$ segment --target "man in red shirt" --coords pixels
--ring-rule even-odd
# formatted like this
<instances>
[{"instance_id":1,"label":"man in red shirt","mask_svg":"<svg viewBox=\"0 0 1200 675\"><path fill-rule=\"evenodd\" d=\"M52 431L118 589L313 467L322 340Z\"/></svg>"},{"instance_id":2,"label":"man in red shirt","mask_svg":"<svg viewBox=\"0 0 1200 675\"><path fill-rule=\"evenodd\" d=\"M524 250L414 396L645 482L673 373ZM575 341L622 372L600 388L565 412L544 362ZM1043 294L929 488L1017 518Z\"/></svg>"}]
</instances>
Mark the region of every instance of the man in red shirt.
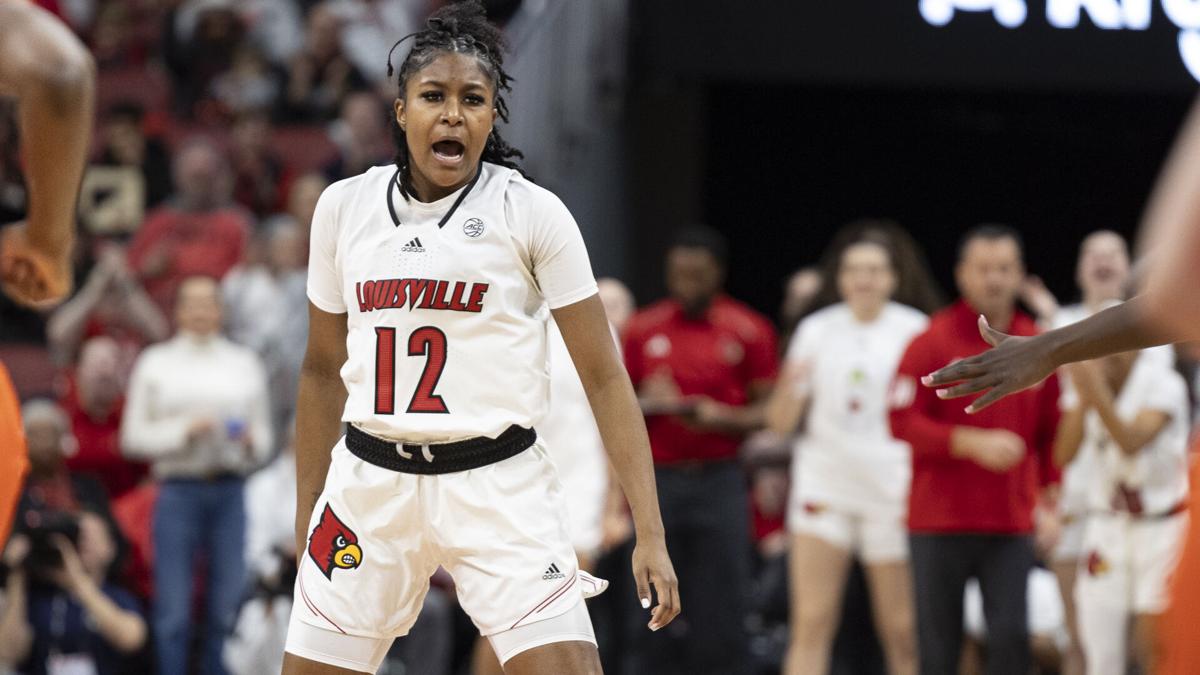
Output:
<instances>
[{"instance_id":1,"label":"man in red shirt","mask_svg":"<svg viewBox=\"0 0 1200 675\"><path fill-rule=\"evenodd\" d=\"M176 193L167 204L151 212L133 239L128 252L129 264L139 276L146 290L165 315L171 316L177 287L184 279L194 276L207 276L219 280L242 260L251 225L244 211L230 205L230 185L228 164L214 145L198 140L190 142L177 154L173 168Z\"/></svg>"},{"instance_id":2,"label":"man in red shirt","mask_svg":"<svg viewBox=\"0 0 1200 675\"><path fill-rule=\"evenodd\" d=\"M682 553L678 573L681 594L688 598L687 634L651 635L641 651L644 672L733 675L744 671L747 640L742 627L742 609L750 576L748 552L750 541L746 479L736 458L744 434L763 425L762 407L777 371L776 334L763 316L722 293L727 248L721 235L705 227L679 233L667 254L666 269L669 297L643 310L628 321L624 349L627 367L643 408L652 449L668 548Z\"/></svg>"},{"instance_id":3,"label":"man in red shirt","mask_svg":"<svg viewBox=\"0 0 1200 675\"><path fill-rule=\"evenodd\" d=\"M1058 481L1050 456L1058 421L1058 385L1055 379L976 414L967 415L964 402L939 400L932 389L919 386L918 379L950 360L972 356L989 348L976 327L980 314L1010 334L1033 335L1038 331L1032 319L1014 307L1024 272L1019 234L1003 226L980 226L964 236L955 273L962 300L935 315L927 331L913 340L901 361L891 395L891 424L894 435L912 446L913 469L909 513L911 557L915 584L921 671L924 675L956 674L962 643L963 590L967 580L975 576L982 587L988 630L988 674L1027 673L1032 665L1027 628L1026 580L1034 559L1033 512L1042 488Z\"/></svg>"}]
</instances>

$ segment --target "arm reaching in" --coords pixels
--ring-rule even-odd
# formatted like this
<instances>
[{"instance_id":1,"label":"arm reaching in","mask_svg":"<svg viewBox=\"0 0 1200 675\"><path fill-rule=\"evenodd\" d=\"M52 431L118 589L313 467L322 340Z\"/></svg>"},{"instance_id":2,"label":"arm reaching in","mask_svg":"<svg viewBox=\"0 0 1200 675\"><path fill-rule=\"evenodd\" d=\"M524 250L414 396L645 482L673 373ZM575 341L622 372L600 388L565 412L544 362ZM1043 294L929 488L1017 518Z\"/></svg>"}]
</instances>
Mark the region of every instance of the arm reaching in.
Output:
<instances>
[{"instance_id":1,"label":"arm reaching in","mask_svg":"<svg viewBox=\"0 0 1200 675\"><path fill-rule=\"evenodd\" d=\"M86 48L55 17L29 3L0 3L0 95L14 95L20 102L19 126L27 148L25 163L30 196L28 221L5 229L0 236L0 284L11 298L27 305L42 306L59 301L71 290L70 256L74 237L76 199L91 136L96 68Z\"/></svg>"},{"instance_id":2,"label":"arm reaching in","mask_svg":"<svg viewBox=\"0 0 1200 675\"><path fill-rule=\"evenodd\" d=\"M649 627L657 631L676 617L681 609L677 580L666 546L647 434L630 379L620 361L610 335L607 319L598 294L586 299L552 311L586 392L614 469L632 511L636 540L632 564L638 595L644 607L650 607L650 585L654 586L658 603L654 608Z\"/></svg>"}]
</instances>

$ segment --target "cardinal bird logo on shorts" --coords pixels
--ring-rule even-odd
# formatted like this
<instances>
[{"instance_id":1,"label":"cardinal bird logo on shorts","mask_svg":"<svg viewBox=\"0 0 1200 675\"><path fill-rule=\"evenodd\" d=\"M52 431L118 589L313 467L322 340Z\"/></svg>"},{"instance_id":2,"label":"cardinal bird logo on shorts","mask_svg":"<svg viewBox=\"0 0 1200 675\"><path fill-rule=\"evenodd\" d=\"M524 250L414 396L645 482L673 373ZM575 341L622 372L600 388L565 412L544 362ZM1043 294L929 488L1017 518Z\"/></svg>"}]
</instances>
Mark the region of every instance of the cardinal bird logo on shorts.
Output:
<instances>
[{"instance_id":1,"label":"cardinal bird logo on shorts","mask_svg":"<svg viewBox=\"0 0 1200 675\"><path fill-rule=\"evenodd\" d=\"M1109 571L1109 565L1102 555L1097 551L1093 550L1087 557L1086 562L1087 571L1090 576L1101 576Z\"/></svg>"},{"instance_id":2,"label":"cardinal bird logo on shorts","mask_svg":"<svg viewBox=\"0 0 1200 675\"><path fill-rule=\"evenodd\" d=\"M363 557L362 551L358 544L357 535L339 519L327 503L322 513L320 520L310 535L308 549L309 555L329 580L335 569L354 569L360 565Z\"/></svg>"}]
</instances>

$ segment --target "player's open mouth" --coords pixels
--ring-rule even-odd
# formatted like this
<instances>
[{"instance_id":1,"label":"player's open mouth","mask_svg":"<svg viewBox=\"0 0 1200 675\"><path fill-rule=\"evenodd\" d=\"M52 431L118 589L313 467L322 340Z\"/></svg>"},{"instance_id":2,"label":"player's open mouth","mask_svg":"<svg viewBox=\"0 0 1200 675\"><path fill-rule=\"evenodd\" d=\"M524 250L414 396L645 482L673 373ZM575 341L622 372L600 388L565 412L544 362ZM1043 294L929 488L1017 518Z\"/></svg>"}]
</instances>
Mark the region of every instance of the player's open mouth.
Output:
<instances>
[{"instance_id":1,"label":"player's open mouth","mask_svg":"<svg viewBox=\"0 0 1200 675\"><path fill-rule=\"evenodd\" d=\"M463 160L465 153L465 147L463 143L453 140L442 140L433 144L432 149L435 158L443 165L457 167Z\"/></svg>"}]
</instances>

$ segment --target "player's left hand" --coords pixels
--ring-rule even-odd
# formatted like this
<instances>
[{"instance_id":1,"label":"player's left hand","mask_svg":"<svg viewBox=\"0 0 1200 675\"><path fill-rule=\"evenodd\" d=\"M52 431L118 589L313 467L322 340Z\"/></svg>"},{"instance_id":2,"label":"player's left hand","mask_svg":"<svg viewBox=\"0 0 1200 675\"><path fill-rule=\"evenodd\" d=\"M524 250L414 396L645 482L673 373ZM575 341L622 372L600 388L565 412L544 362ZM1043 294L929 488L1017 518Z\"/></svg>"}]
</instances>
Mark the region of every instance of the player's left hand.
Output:
<instances>
[{"instance_id":1,"label":"player's left hand","mask_svg":"<svg viewBox=\"0 0 1200 675\"><path fill-rule=\"evenodd\" d=\"M922 385L938 389L937 396L943 399L956 398L982 392L986 392L965 409L970 414L977 413L1004 397L1035 385L1050 375L1055 367L1049 351L1049 343L1039 337L1011 336L991 328L981 315L977 324L984 340L995 348L972 357L958 361L922 378Z\"/></svg>"},{"instance_id":2,"label":"player's left hand","mask_svg":"<svg viewBox=\"0 0 1200 675\"><path fill-rule=\"evenodd\" d=\"M638 596L643 608L649 609L651 605L651 586L653 586L657 602L653 609L648 627L653 631L657 631L671 622L681 611L678 581L667 551L664 538L660 536L650 539L639 538L632 555L632 567Z\"/></svg>"},{"instance_id":3,"label":"player's left hand","mask_svg":"<svg viewBox=\"0 0 1200 675\"><path fill-rule=\"evenodd\" d=\"M0 286L7 295L18 303L37 309L46 309L62 301L71 290L72 280L70 261L70 251L48 251L28 240L25 222L21 222L4 228L0 233Z\"/></svg>"}]
</instances>

